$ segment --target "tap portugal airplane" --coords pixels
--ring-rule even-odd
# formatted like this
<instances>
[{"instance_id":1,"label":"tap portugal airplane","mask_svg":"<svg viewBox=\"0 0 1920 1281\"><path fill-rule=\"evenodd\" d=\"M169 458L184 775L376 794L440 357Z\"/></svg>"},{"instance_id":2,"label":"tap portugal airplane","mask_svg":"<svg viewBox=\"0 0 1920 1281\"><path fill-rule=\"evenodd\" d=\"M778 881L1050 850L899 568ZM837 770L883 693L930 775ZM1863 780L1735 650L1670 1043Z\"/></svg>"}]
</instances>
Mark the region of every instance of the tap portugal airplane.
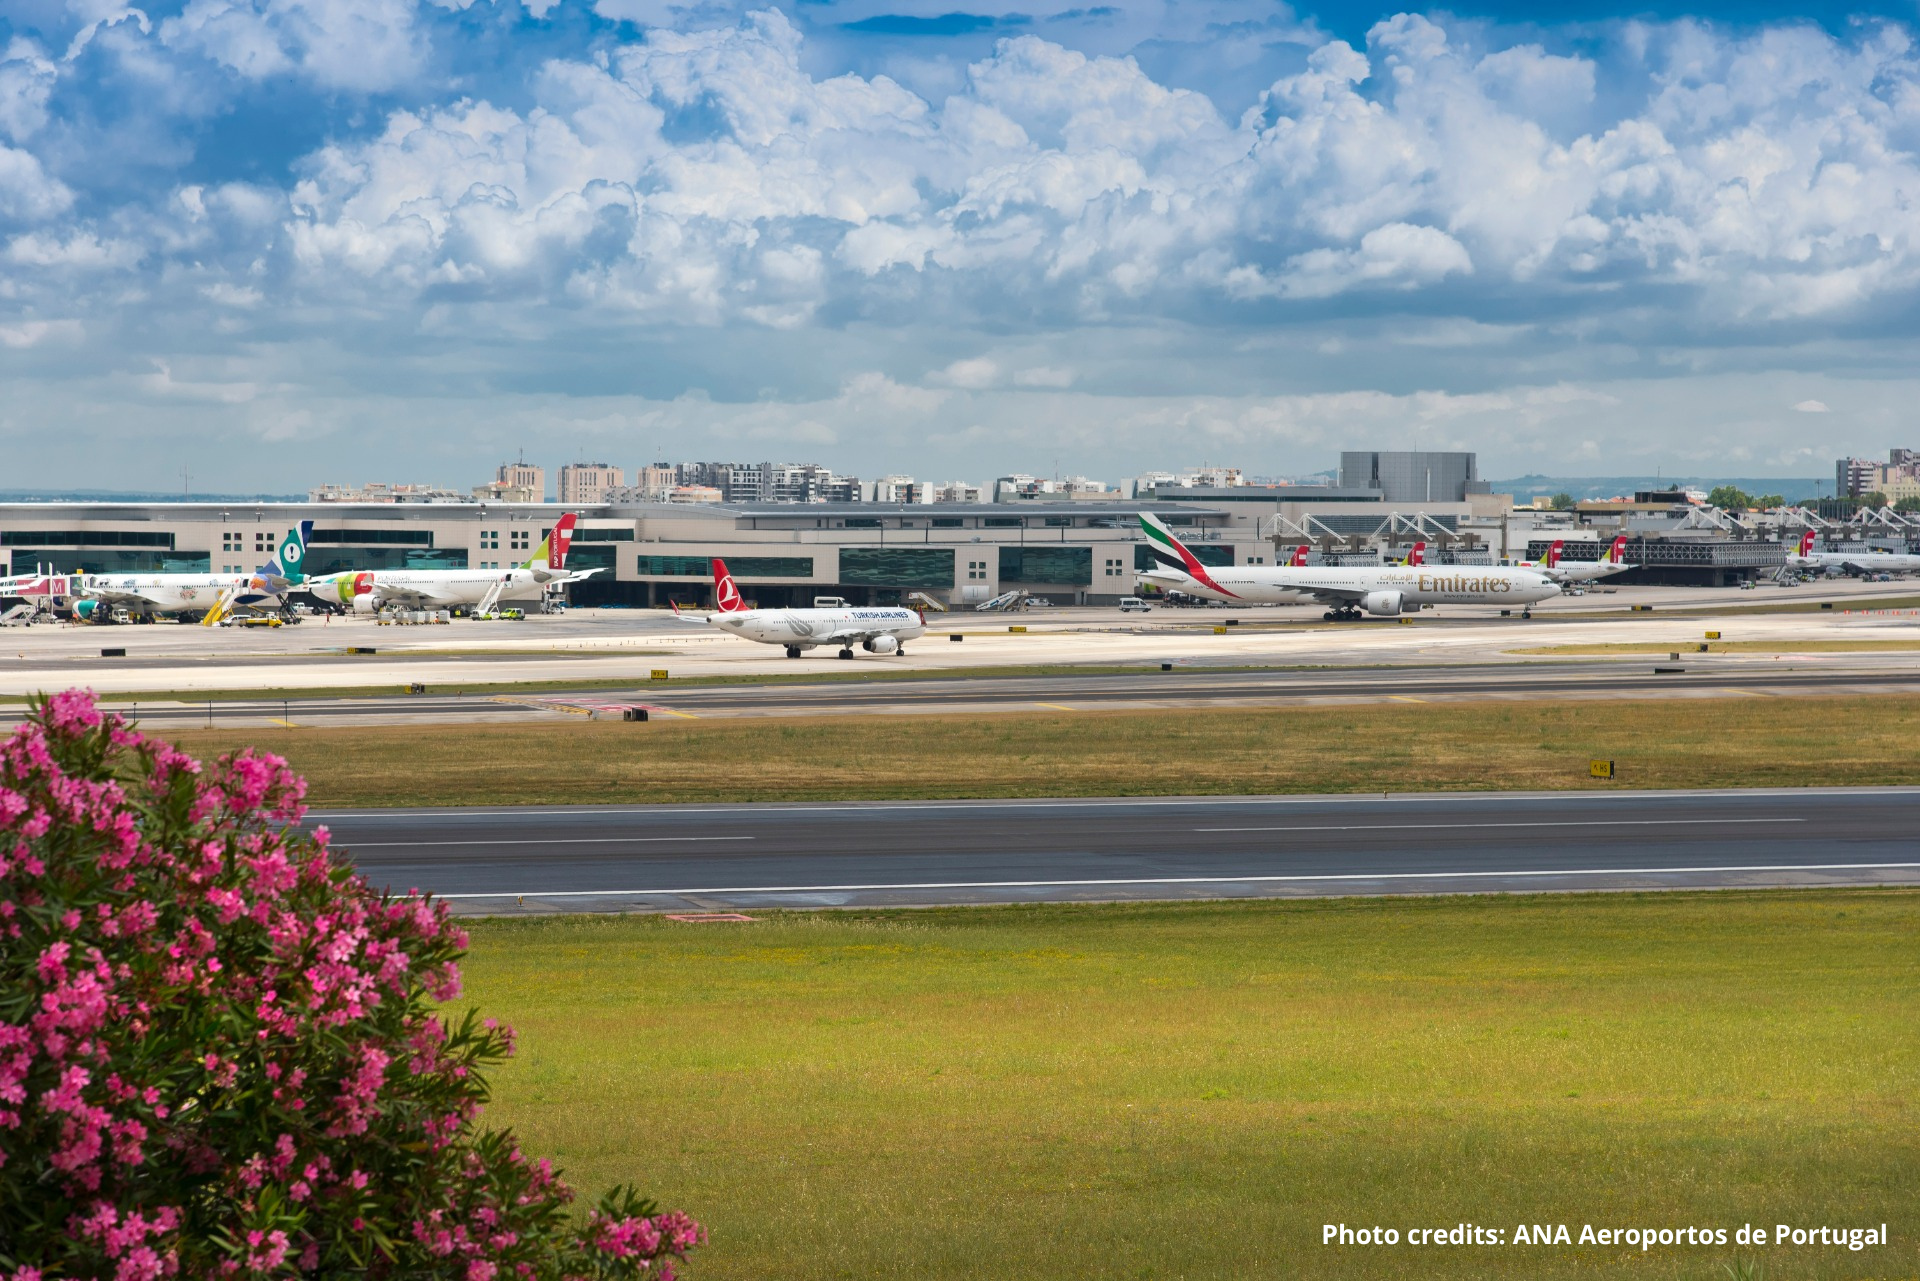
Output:
<instances>
[{"instance_id":1,"label":"tap portugal airplane","mask_svg":"<svg viewBox=\"0 0 1920 1281\"><path fill-rule=\"evenodd\" d=\"M1886 572L1906 573L1920 571L1920 556L1886 552L1814 552L1815 531L1807 530L1802 535L1796 551L1786 556L1786 563L1791 567L1817 573L1844 573L1864 576L1871 573Z\"/></svg>"},{"instance_id":2,"label":"tap portugal airplane","mask_svg":"<svg viewBox=\"0 0 1920 1281\"><path fill-rule=\"evenodd\" d=\"M788 658L799 658L806 649L837 644L839 659L853 659L855 644L876 655L904 654L904 642L925 634L924 617L916 611L898 607L864 607L768 609L749 609L722 559L711 561L717 610L703 617L704 622L750 640L784 647Z\"/></svg>"},{"instance_id":3,"label":"tap portugal airplane","mask_svg":"<svg viewBox=\"0 0 1920 1281\"><path fill-rule=\"evenodd\" d=\"M415 608L478 607L491 597L495 601L537 596L548 583L578 581L600 570L567 571L566 562L578 515L568 511L556 524L528 561L506 570L445 569L349 571L313 579L306 588L321 604L344 607L358 614L376 614L389 605Z\"/></svg>"},{"instance_id":4,"label":"tap portugal airplane","mask_svg":"<svg viewBox=\"0 0 1920 1281\"><path fill-rule=\"evenodd\" d=\"M1417 563L1392 566L1262 566L1206 567L1153 514L1141 513L1139 518L1157 567L1141 576L1161 586L1209 599L1247 603L1298 603L1313 601L1329 606L1324 618L1331 621L1412 613L1429 604L1474 604L1519 605L1529 617L1531 604L1560 594L1560 586L1534 570L1514 567L1433 566Z\"/></svg>"},{"instance_id":5,"label":"tap portugal airplane","mask_svg":"<svg viewBox=\"0 0 1920 1281\"><path fill-rule=\"evenodd\" d=\"M1544 555L1537 562L1523 562L1522 567L1531 569L1561 584L1590 582L1610 577L1631 568L1624 560L1627 537L1618 535L1594 562L1563 562L1564 540L1555 539Z\"/></svg>"}]
</instances>

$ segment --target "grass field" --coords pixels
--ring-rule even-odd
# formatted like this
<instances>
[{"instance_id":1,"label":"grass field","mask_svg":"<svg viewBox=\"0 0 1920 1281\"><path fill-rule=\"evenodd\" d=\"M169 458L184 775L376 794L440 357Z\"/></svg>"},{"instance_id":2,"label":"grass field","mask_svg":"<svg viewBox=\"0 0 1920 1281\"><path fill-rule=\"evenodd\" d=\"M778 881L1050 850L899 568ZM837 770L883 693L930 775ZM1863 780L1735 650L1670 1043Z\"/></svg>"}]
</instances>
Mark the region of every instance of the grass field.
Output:
<instances>
[{"instance_id":1,"label":"grass field","mask_svg":"<svg viewBox=\"0 0 1920 1281\"><path fill-rule=\"evenodd\" d=\"M480 804L1290 793L1443 789L1617 788L1920 783L1920 700L1877 698L1754 698L1685 702L1395 704L1207 712L1039 712L1023 715L649 721L644 725L576 720L564 724L176 732L177 742L203 756L253 743L284 755L310 780L313 801L326 805ZM1616 761L1613 781L1588 778L1592 757Z\"/></svg>"},{"instance_id":2,"label":"grass field","mask_svg":"<svg viewBox=\"0 0 1920 1281\"><path fill-rule=\"evenodd\" d=\"M1008 908L776 915L746 926L678 925L659 918L553 918L475 924L467 996L519 1028L521 1055L497 1074L491 1113L590 1192L629 1179L710 1225L695 1278L1580 1278L1726 1278L1722 1265L1758 1260L1769 1278L1890 1278L1920 1275L1920 949L1920 895L1903 892L1775 892ZM1322 1247L1321 1225L1451 1226L1464 1220L1510 1233L1518 1223L1643 1227L1890 1224L1887 1249L1684 1247Z\"/></svg>"}]
</instances>

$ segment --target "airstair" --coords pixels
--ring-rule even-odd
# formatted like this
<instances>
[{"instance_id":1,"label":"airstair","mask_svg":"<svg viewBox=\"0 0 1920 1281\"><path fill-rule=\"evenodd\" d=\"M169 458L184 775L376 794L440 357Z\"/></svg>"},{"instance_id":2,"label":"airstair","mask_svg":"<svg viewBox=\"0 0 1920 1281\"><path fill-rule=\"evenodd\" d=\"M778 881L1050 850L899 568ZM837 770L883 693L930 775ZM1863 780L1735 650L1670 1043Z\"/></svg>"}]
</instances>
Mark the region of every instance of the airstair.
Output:
<instances>
[{"instance_id":1,"label":"airstair","mask_svg":"<svg viewBox=\"0 0 1920 1281\"><path fill-rule=\"evenodd\" d=\"M915 591L909 594L908 601L916 602L928 609L941 613L948 612L948 605L925 592Z\"/></svg>"},{"instance_id":2,"label":"airstair","mask_svg":"<svg viewBox=\"0 0 1920 1281\"><path fill-rule=\"evenodd\" d=\"M38 611L37 604L23 602L15 605L0 614L0 626L14 626L27 625Z\"/></svg>"},{"instance_id":3,"label":"airstair","mask_svg":"<svg viewBox=\"0 0 1920 1281\"><path fill-rule=\"evenodd\" d=\"M1001 612L1012 608L1028 594L1024 589L1017 589L1002 594L975 607L977 612Z\"/></svg>"},{"instance_id":4,"label":"airstair","mask_svg":"<svg viewBox=\"0 0 1920 1281\"><path fill-rule=\"evenodd\" d=\"M505 579L500 579L491 584L488 590L474 611L477 616L485 617L490 615L496 610L505 586Z\"/></svg>"}]
</instances>

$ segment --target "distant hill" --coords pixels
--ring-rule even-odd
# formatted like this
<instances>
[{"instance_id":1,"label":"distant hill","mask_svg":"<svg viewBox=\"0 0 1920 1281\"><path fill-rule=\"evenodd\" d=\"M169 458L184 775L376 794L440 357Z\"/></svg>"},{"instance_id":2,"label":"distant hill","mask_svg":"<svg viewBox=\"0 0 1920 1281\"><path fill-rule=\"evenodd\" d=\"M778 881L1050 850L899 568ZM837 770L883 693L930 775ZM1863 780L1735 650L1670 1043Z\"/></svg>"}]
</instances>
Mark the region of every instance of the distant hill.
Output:
<instances>
[{"instance_id":1,"label":"distant hill","mask_svg":"<svg viewBox=\"0 0 1920 1281\"><path fill-rule=\"evenodd\" d=\"M231 493L180 493L102 490L0 490L0 502L15 503L47 502L84 503L149 503L172 502L207 503L238 502L307 502L307 494Z\"/></svg>"},{"instance_id":2,"label":"distant hill","mask_svg":"<svg viewBox=\"0 0 1920 1281\"><path fill-rule=\"evenodd\" d=\"M1719 485L1730 484L1752 495L1779 494L1790 503L1809 501L1816 497L1816 486L1824 482L1831 494L1832 478L1800 478L1717 476L1650 477L1645 476L1556 477L1529 475L1513 479L1488 481L1493 492L1513 494L1517 502L1524 504L1537 496L1549 496L1564 492L1579 500L1601 499L1646 490L1679 488L1709 490Z\"/></svg>"}]
</instances>

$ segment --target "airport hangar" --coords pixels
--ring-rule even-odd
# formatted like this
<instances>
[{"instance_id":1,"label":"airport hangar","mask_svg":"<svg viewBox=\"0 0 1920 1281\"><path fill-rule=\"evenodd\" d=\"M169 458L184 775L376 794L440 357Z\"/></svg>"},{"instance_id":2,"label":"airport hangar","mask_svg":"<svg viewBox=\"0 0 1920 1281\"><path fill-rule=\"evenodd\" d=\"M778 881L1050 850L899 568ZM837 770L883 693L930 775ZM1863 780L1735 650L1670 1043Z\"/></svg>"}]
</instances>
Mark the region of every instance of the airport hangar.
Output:
<instances>
[{"instance_id":1,"label":"airport hangar","mask_svg":"<svg viewBox=\"0 0 1920 1281\"><path fill-rule=\"evenodd\" d=\"M1142 509L1160 516L1210 565L1272 564L1300 540L1316 540L1319 561L1374 562L1424 538L1436 563L1491 564L1506 546L1516 555L1532 551L1544 531L1523 526L1493 495L1456 503L1389 504L1377 490L1251 486L1159 493L1150 501L1116 499L945 504L603 504L248 502L41 502L0 504L0 573L246 572L266 562L286 530L303 518L315 521L305 569L311 577L348 570L502 568L526 561L564 510L581 514L568 567L603 571L571 587L574 605L646 607L711 604L710 560L723 558L751 601L770 608L810 604L814 596L839 596L859 605L908 602L915 592L964 608L1017 589L1062 605L1108 605L1135 591L1135 573L1151 564L1135 518ZM1747 574L1782 561L1778 542L1732 546L1719 539L1691 539L1671 553L1703 569L1722 561ZM1600 533L1568 529L1573 558L1598 555Z\"/></svg>"}]
</instances>

